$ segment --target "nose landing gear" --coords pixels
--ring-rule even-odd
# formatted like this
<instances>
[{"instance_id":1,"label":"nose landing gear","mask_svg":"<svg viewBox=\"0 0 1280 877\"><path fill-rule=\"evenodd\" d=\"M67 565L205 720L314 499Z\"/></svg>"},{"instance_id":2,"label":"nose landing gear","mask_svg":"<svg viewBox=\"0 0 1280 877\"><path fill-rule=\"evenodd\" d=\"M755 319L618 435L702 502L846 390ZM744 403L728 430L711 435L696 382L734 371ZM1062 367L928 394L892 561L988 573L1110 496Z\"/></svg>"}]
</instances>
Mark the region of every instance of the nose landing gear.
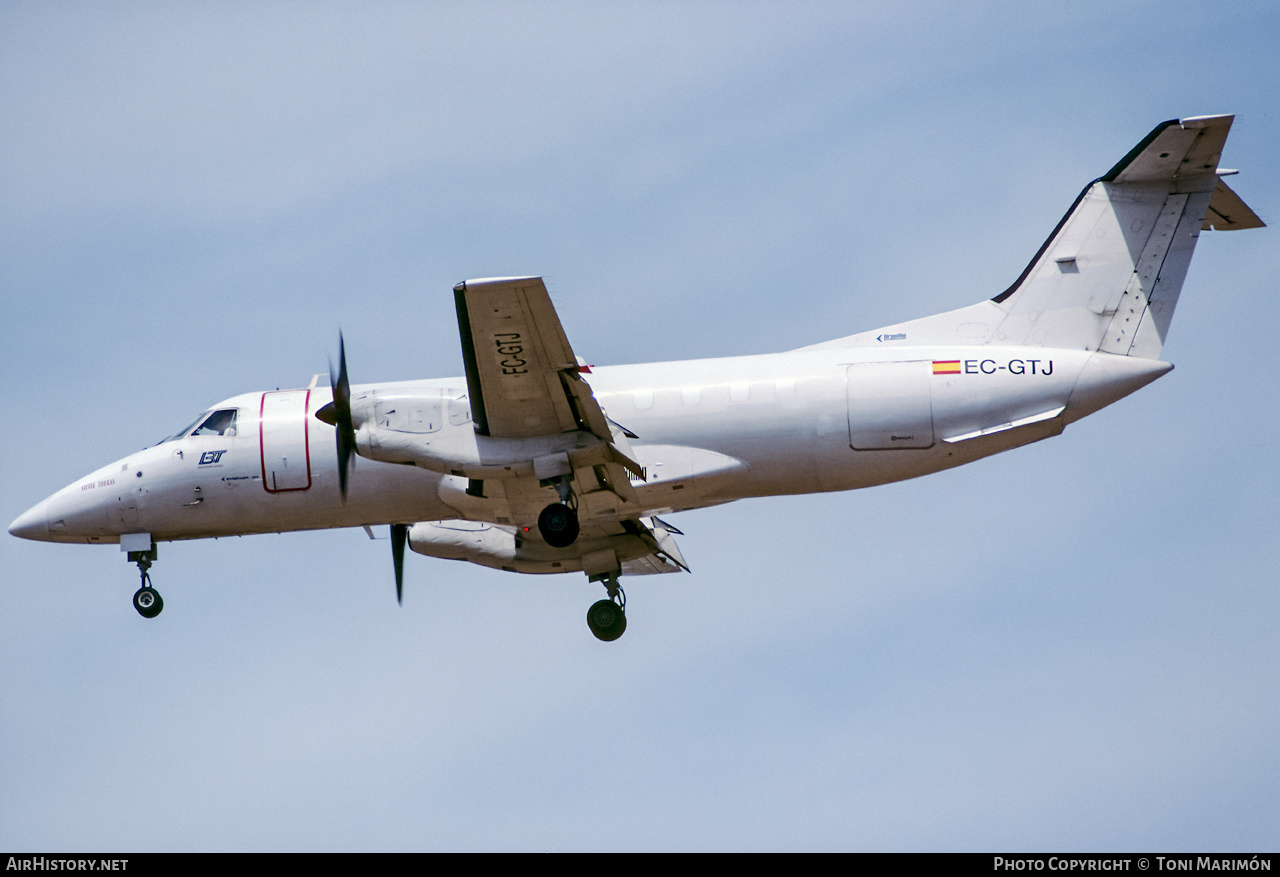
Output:
<instances>
[{"instance_id":1,"label":"nose landing gear","mask_svg":"<svg viewBox=\"0 0 1280 877\"><path fill-rule=\"evenodd\" d=\"M139 569L141 577L141 586L133 596L133 605L137 612L145 618L154 618L163 610L163 601L160 595L151 585L148 570L157 557L157 549L154 544L149 551L130 551L127 555L128 561L136 563Z\"/></svg>"},{"instance_id":2,"label":"nose landing gear","mask_svg":"<svg viewBox=\"0 0 1280 877\"><path fill-rule=\"evenodd\" d=\"M617 640L626 630L625 603L625 594L618 583L618 576L616 572L601 576L598 580L604 581L610 598L595 602L589 609L587 615L587 622L592 634L602 641L609 642Z\"/></svg>"}]
</instances>

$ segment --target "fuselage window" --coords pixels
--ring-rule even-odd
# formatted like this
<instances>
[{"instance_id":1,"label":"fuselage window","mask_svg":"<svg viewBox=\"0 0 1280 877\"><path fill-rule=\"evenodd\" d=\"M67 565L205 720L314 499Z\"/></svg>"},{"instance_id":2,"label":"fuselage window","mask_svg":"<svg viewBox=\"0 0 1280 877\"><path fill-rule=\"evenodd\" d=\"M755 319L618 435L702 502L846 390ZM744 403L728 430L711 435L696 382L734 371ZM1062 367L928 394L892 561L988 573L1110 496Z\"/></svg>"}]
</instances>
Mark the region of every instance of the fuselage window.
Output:
<instances>
[{"instance_id":1,"label":"fuselage window","mask_svg":"<svg viewBox=\"0 0 1280 877\"><path fill-rule=\"evenodd\" d=\"M236 430L237 409L223 409L213 413L196 429L190 434L198 436L235 436Z\"/></svg>"}]
</instances>

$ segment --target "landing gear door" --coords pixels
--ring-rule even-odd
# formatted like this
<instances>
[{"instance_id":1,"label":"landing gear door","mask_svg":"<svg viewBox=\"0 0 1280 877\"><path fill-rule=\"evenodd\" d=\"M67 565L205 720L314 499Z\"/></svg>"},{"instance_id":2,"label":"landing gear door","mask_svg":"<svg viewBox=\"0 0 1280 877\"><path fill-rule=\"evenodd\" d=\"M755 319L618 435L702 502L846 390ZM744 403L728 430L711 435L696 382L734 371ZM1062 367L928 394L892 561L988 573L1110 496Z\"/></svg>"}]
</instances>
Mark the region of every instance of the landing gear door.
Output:
<instances>
[{"instance_id":1,"label":"landing gear door","mask_svg":"<svg viewBox=\"0 0 1280 877\"><path fill-rule=\"evenodd\" d=\"M925 361L859 363L847 367L847 388L849 443L854 450L928 448L934 444L933 420L930 391L931 361Z\"/></svg>"},{"instance_id":2,"label":"landing gear door","mask_svg":"<svg viewBox=\"0 0 1280 877\"><path fill-rule=\"evenodd\" d=\"M305 390L265 392L262 398L260 428L263 486L270 493L308 489L311 485L308 442L309 432L307 413L310 390Z\"/></svg>"}]
</instances>

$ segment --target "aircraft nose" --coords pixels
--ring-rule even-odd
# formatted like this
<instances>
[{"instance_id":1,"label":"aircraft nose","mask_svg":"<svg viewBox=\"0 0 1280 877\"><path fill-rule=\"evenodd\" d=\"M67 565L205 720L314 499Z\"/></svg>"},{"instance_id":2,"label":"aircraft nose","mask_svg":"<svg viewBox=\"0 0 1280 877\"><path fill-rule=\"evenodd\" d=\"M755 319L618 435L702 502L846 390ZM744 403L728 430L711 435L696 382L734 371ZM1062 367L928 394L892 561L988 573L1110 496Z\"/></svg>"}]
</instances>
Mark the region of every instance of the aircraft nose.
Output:
<instances>
[{"instance_id":1,"label":"aircraft nose","mask_svg":"<svg viewBox=\"0 0 1280 877\"><path fill-rule=\"evenodd\" d=\"M44 541L48 539L49 533L47 509L47 500L41 502L24 513L10 524L8 531L11 535L27 539Z\"/></svg>"}]
</instances>

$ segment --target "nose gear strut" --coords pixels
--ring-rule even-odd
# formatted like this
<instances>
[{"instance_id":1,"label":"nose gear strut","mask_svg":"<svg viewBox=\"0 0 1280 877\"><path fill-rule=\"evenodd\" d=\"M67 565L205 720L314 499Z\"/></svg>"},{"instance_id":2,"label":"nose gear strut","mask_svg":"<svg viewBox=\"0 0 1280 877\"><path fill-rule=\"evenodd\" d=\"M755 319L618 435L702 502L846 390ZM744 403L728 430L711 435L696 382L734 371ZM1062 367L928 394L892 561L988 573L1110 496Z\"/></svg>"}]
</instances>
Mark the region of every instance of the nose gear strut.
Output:
<instances>
[{"instance_id":1,"label":"nose gear strut","mask_svg":"<svg viewBox=\"0 0 1280 877\"><path fill-rule=\"evenodd\" d=\"M127 559L138 566L141 578L141 586L133 596L133 606L143 618L154 618L163 610L163 601L159 593L152 587L148 571L152 564L157 558L157 547L153 544L149 551L131 551L127 553Z\"/></svg>"}]
</instances>

